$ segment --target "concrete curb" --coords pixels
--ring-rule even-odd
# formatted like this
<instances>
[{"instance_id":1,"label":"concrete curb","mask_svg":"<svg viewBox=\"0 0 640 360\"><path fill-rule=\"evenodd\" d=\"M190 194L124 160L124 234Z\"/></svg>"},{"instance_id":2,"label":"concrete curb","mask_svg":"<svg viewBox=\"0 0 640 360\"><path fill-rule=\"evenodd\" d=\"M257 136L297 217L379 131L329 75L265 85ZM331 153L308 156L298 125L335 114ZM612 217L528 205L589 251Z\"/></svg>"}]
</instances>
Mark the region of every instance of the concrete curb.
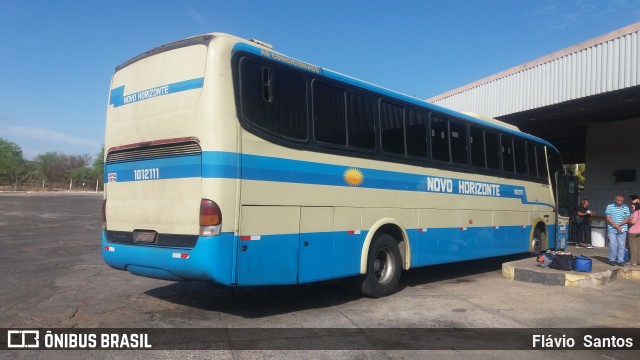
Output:
<instances>
[{"instance_id":1,"label":"concrete curb","mask_svg":"<svg viewBox=\"0 0 640 360\"><path fill-rule=\"evenodd\" d=\"M538 266L531 267L531 263L536 261L532 258L528 259L504 263L502 267L502 273L503 277L509 280L543 284L547 285L564 286L597 287L605 285L619 278L633 280L640 280L640 267L613 267L608 270L586 273L572 271L568 272L559 270L536 267Z\"/></svg>"}]
</instances>

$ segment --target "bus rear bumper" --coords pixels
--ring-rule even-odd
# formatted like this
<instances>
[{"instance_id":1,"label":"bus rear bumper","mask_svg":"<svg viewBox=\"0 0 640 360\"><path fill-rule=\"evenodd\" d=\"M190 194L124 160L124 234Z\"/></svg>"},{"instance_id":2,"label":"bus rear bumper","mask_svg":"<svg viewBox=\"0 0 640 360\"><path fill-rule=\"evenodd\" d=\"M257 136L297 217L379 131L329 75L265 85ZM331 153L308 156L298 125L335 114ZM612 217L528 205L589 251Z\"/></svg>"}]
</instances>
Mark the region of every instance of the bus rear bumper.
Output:
<instances>
[{"instance_id":1,"label":"bus rear bumper","mask_svg":"<svg viewBox=\"0 0 640 360\"><path fill-rule=\"evenodd\" d=\"M198 280L218 283L224 285L233 285L233 260L234 238L233 233L223 233L214 237L199 237L196 246L192 248L174 248L116 243L108 242L105 231L102 231L102 257L110 267L121 270L125 270L136 275L153 278L176 281Z\"/></svg>"}]
</instances>

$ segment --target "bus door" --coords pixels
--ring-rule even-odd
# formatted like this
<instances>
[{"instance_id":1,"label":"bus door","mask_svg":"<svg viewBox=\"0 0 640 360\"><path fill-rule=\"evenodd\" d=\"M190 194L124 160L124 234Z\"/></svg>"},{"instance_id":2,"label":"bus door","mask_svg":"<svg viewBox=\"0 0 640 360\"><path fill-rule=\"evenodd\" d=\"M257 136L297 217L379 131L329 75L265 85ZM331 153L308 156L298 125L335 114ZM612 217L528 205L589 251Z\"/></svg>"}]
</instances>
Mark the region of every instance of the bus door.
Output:
<instances>
[{"instance_id":1,"label":"bus door","mask_svg":"<svg viewBox=\"0 0 640 360\"><path fill-rule=\"evenodd\" d=\"M562 249L566 248L569 231L569 219L571 212L578 204L578 180L576 176L562 170L555 173L556 185L556 230L555 249Z\"/></svg>"}]
</instances>

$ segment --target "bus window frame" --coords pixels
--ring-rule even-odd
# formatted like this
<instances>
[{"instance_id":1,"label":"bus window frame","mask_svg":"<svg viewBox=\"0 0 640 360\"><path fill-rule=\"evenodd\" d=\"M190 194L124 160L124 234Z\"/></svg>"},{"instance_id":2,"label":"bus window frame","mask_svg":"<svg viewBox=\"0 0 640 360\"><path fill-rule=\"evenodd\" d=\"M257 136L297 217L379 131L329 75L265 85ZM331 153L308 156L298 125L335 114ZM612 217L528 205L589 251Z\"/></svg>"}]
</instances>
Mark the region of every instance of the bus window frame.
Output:
<instances>
[{"instance_id":1,"label":"bus window frame","mask_svg":"<svg viewBox=\"0 0 640 360\"><path fill-rule=\"evenodd\" d=\"M378 95L370 92L360 90L335 81L318 77L313 77L310 82L311 93L310 97L311 107L311 118L312 134L310 134L310 144L318 146L322 148L342 150L348 154L355 154L355 153L376 155L379 152L380 142L378 138L379 126L377 126L378 118L376 113L380 110L375 108L373 113L374 117L373 121L374 139L375 144L373 149L369 149L355 146L349 144L349 128L348 105L348 93L372 97L374 101L374 105L378 107L377 103ZM316 120L315 116L316 104L314 96L314 85L317 81L326 85L340 89L343 93L344 103L345 131L345 145L329 143L316 139Z\"/></svg>"},{"instance_id":2,"label":"bus window frame","mask_svg":"<svg viewBox=\"0 0 640 360\"><path fill-rule=\"evenodd\" d=\"M415 161L426 164L429 164L431 160L430 131L430 117L433 112L426 109L421 109L414 106L404 105L405 123L405 139L406 155L406 159L410 161ZM423 116L425 120L425 133L423 134L425 138L426 154L425 156L410 155L408 152L409 149L406 135L407 113L410 111L412 111Z\"/></svg>"},{"instance_id":3,"label":"bus window frame","mask_svg":"<svg viewBox=\"0 0 640 360\"><path fill-rule=\"evenodd\" d=\"M429 117L428 125L429 143L429 150L430 160L435 164L447 166L451 166L458 167L453 164L451 158L450 144L449 137L450 133L449 122L450 119L442 114L438 113L431 113ZM437 159L434 156L434 142L433 140L434 136L432 133L433 128L432 127L433 119L436 118L446 122L447 149L448 157L448 161Z\"/></svg>"},{"instance_id":4,"label":"bus window frame","mask_svg":"<svg viewBox=\"0 0 640 360\"><path fill-rule=\"evenodd\" d=\"M502 132L498 131L495 129L484 129L485 151L486 162L487 166L486 169L493 172L495 174L504 174L502 167L502 159L501 142L501 138ZM489 161L488 157L486 136L487 132L495 136L496 136L498 148L497 146L497 152L498 168L489 168L488 165Z\"/></svg>"},{"instance_id":5,"label":"bus window frame","mask_svg":"<svg viewBox=\"0 0 640 360\"><path fill-rule=\"evenodd\" d=\"M458 166L468 168L470 163L469 139L468 134L469 136L469 123L460 119L452 118L449 121L448 130L449 128L449 143L450 163L455 166L458 167ZM463 128L465 132L465 135L463 140L465 143L465 163L454 162L453 158L452 139L453 135L451 125L452 123Z\"/></svg>"},{"instance_id":6,"label":"bus window frame","mask_svg":"<svg viewBox=\"0 0 640 360\"><path fill-rule=\"evenodd\" d=\"M378 127L379 109L378 103L381 96L362 90L343 86L345 94L345 108L347 139L347 147L350 151L354 150L358 152L369 153L373 154L378 153L381 146L378 136L380 132L379 125ZM373 136L374 144L373 148L365 148L353 145L350 144L350 133L349 128L350 124L349 113L349 95L350 93L357 96L370 97L372 101L374 108L372 112L373 118L370 123L373 125ZM403 123L404 121L404 115L403 117Z\"/></svg>"},{"instance_id":7,"label":"bus window frame","mask_svg":"<svg viewBox=\"0 0 640 360\"><path fill-rule=\"evenodd\" d=\"M407 152L407 145L406 122L406 114L407 110L406 107L399 103L391 101L388 99L383 97L379 97L378 102L378 124L379 132L380 152L385 156L393 158L398 158L403 159L408 157ZM383 112L382 104L384 103L401 108L402 112L402 125L404 145L404 153L402 154L392 152L384 150L383 139L383 119L382 110Z\"/></svg>"},{"instance_id":8,"label":"bus window frame","mask_svg":"<svg viewBox=\"0 0 640 360\"><path fill-rule=\"evenodd\" d=\"M486 152L485 133L485 129L479 125L469 124L468 128L468 141L469 147L468 151L470 159L469 160L469 164L472 168L488 170L487 163ZM484 166L473 165L473 159L474 159L472 147L471 136L471 129L476 129L479 131L482 138L482 148L483 160Z\"/></svg>"},{"instance_id":9,"label":"bus window frame","mask_svg":"<svg viewBox=\"0 0 640 360\"><path fill-rule=\"evenodd\" d=\"M321 75L310 74L304 71L284 65L248 52L238 51L232 57L233 90L236 107L237 119L242 129L274 144L293 149L393 163L458 172L483 176L500 176L505 178L529 181L542 184L550 184L546 176L534 176L515 173L515 162L513 172L505 172L502 166L502 151L498 152L499 169L489 168L487 148L486 134L491 133L498 137L498 146L501 146L501 136L517 137L544 149L547 148L547 144L529 139L500 127L492 127L485 124L455 117L426 107L422 108L406 101L346 83ZM241 59L246 57L269 66L277 67L285 71L293 71L306 77L307 105L307 140L303 141L267 131L255 126L249 121L243 118L242 113L239 64ZM315 139L315 128L313 92L313 84L316 80L343 90L345 101L345 118L347 102L346 95L348 90L372 97L377 108L374 112L375 149L369 150L353 146L324 143ZM442 161L433 159L431 132L431 120L434 116L447 121L447 131L450 132L449 122L453 119L459 123L466 125L467 164L459 164L451 162L451 143L449 138L448 145L450 162ZM383 152L381 143L380 104L381 100L403 108L403 117L405 145L405 155ZM406 117L409 110L422 114L426 121L427 157L407 155ZM470 126L480 127L483 131L483 135L485 158L485 168L472 166L470 161L469 146ZM544 165L549 172L548 158ZM348 128L348 117L344 126Z\"/></svg>"}]
</instances>

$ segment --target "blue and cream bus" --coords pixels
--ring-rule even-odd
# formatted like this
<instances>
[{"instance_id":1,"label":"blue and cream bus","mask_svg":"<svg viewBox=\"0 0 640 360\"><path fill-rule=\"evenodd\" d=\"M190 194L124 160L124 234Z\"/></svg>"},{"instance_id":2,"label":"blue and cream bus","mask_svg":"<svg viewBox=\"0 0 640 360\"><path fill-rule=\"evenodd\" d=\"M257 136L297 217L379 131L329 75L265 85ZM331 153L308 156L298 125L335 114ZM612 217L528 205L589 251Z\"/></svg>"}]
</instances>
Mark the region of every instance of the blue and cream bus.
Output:
<instances>
[{"instance_id":1,"label":"blue and cream bus","mask_svg":"<svg viewBox=\"0 0 640 360\"><path fill-rule=\"evenodd\" d=\"M294 284L352 277L366 296L379 297L394 292L402 271L417 267L561 247L566 243L568 216L574 183L560 174L562 166L556 147L497 120L454 112L278 53L268 43L215 33L182 40L152 49L118 66L111 83L106 125L102 252L107 265L136 275L177 281L200 280L231 286Z\"/></svg>"}]
</instances>

